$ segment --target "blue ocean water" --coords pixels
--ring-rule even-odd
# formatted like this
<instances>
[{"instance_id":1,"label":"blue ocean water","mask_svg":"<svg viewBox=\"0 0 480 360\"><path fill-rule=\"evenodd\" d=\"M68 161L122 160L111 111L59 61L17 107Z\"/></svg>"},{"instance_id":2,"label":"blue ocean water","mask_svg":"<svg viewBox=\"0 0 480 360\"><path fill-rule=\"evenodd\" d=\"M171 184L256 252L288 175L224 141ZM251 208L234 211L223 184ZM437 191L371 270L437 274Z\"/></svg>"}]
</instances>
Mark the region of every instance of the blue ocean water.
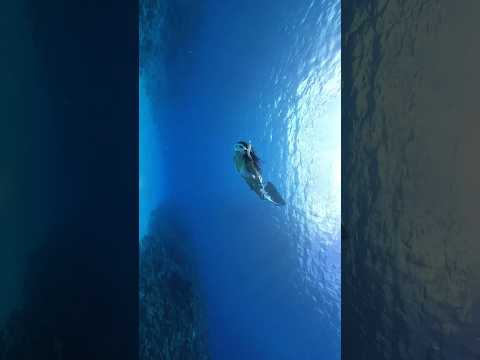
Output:
<instances>
[{"instance_id":1,"label":"blue ocean water","mask_svg":"<svg viewBox=\"0 0 480 360\"><path fill-rule=\"evenodd\" d=\"M204 312L209 353L213 359L340 359L340 353L340 89L340 1L205 1L201 2L144 0L141 5L150 9L148 24L141 24L141 35L145 47L141 48L140 94L140 242L144 241L151 213L159 206L171 206L188 233L194 250L196 279ZM274 183L288 204L280 208L259 199L236 173L233 164L233 144L240 140L250 140L263 162L263 176Z\"/></svg>"}]
</instances>

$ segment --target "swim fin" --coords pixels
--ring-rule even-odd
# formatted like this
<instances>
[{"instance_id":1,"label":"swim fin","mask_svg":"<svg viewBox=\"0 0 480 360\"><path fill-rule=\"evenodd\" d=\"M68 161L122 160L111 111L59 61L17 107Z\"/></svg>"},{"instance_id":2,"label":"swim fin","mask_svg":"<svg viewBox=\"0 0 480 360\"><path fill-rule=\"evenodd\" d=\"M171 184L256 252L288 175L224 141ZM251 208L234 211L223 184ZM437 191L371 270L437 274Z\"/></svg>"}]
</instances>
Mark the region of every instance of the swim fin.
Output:
<instances>
[{"instance_id":1,"label":"swim fin","mask_svg":"<svg viewBox=\"0 0 480 360\"><path fill-rule=\"evenodd\" d=\"M282 206L286 204L284 200L275 187L271 182L268 182L264 188L265 191L268 195L271 201L277 205Z\"/></svg>"}]
</instances>

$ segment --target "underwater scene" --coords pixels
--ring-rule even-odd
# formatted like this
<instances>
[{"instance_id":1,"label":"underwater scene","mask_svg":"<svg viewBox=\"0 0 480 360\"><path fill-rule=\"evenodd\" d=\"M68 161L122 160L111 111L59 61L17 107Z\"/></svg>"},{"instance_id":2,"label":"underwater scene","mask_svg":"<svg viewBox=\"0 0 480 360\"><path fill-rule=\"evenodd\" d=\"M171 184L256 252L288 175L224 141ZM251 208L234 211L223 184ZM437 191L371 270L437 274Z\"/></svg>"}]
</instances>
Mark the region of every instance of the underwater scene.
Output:
<instances>
[{"instance_id":1,"label":"underwater scene","mask_svg":"<svg viewBox=\"0 0 480 360\"><path fill-rule=\"evenodd\" d=\"M341 55L340 0L230 1L140 0L140 58L139 81L140 127L139 205L140 277L139 291L140 311L140 359L260 359L340 359L341 279Z\"/></svg>"}]
</instances>

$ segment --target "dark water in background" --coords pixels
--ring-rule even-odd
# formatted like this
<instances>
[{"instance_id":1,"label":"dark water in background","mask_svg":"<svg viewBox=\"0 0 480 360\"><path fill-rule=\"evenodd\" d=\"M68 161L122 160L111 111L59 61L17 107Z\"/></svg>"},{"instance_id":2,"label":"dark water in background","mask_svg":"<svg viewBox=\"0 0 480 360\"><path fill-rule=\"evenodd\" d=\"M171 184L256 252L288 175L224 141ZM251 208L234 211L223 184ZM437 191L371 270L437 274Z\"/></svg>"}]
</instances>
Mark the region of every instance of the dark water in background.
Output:
<instances>
[{"instance_id":1,"label":"dark water in background","mask_svg":"<svg viewBox=\"0 0 480 360\"><path fill-rule=\"evenodd\" d=\"M209 353L213 359L340 359L340 3L336 1L248 1L236 2L142 1L144 16L141 23L140 120L140 228L141 246L146 248L150 212L159 206L170 211L182 226L183 241L188 244L195 263L195 281L204 315ZM285 197L288 206L279 209L259 200L233 170L233 143L241 139L250 140L264 161L264 177L274 183Z\"/></svg>"},{"instance_id":2,"label":"dark water in background","mask_svg":"<svg viewBox=\"0 0 480 360\"><path fill-rule=\"evenodd\" d=\"M52 209L47 209L42 205L49 202L51 187L51 164L46 161L52 154L50 128L51 124L50 119L32 122L32 118L49 111L51 107L46 93L37 91L45 82L45 75L42 71L41 56L35 47L31 36L32 26L29 16L28 1L7 2L3 4L0 19L2 35L2 55L0 59L0 68L4 69L0 91L0 230L1 247L0 257L0 329L13 310L17 309L22 302L22 291L25 269L32 251L45 239L46 229L52 221Z\"/></svg>"},{"instance_id":3,"label":"dark water in background","mask_svg":"<svg viewBox=\"0 0 480 360\"><path fill-rule=\"evenodd\" d=\"M138 13L136 1L126 2L121 6L114 1L99 8L96 1L68 2L56 0L41 3L28 1L2 1L0 13L1 48L0 125L0 359L110 359L135 358L138 354L137 338L138 330L138 244L135 240L137 235L138 169L137 103L138 89Z\"/></svg>"}]
</instances>

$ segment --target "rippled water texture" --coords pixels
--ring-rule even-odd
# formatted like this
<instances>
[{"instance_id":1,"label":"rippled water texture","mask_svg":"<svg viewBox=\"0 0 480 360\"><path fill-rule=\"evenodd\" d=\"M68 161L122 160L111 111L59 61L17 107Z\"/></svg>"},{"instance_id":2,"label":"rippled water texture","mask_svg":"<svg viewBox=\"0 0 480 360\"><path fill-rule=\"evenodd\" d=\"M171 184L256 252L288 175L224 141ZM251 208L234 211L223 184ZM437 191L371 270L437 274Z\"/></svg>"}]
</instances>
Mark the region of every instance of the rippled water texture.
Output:
<instances>
[{"instance_id":1,"label":"rippled water texture","mask_svg":"<svg viewBox=\"0 0 480 360\"><path fill-rule=\"evenodd\" d=\"M176 222L174 226L167 222L144 231L158 239L169 239L167 247L175 256L174 263L187 271L169 270L190 281L196 294L190 301L199 303L191 308L202 309L196 320L208 344L208 354L213 359L340 359L340 160L340 1L224 1L206 1L193 5L187 1L159 2L144 0L142 4L144 14L141 30L141 102L149 112L141 111L141 127L148 123L158 130L158 140L141 138L141 223L148 224L153 209L158 206ZM233 144L240 140L250 140L263 161L263 176L274 183L288 203L280 209L260 200L235 172L233 164ZM147 189L157 182L159 167L162 188L153 197ZM149 249L149 236L142 238L142 249ZM158 165L153 175L149 164ZM153 326L145 334L153 334Z\"/></svg>"},{"instance_id":2,"label":"rippled water texture","mask_svg":"<svg viewBox=\"0 0 480 360\"><path fill-rule=\"evenodd\" d=\"M479 45L473 34L478 32L478 2L466 1L459 7L448 1L378 1L367 7L359 1L344 9L344 51L342 113L343 198L342 211L346 232L343 250L343 332L345 357L360 359L478 359L480 355L479 329L480 325L479 260L478 229L479 195L478 151L473 147L478 140L478 71L469 71L478 67Z\"/></svg>"}]
</instances>

